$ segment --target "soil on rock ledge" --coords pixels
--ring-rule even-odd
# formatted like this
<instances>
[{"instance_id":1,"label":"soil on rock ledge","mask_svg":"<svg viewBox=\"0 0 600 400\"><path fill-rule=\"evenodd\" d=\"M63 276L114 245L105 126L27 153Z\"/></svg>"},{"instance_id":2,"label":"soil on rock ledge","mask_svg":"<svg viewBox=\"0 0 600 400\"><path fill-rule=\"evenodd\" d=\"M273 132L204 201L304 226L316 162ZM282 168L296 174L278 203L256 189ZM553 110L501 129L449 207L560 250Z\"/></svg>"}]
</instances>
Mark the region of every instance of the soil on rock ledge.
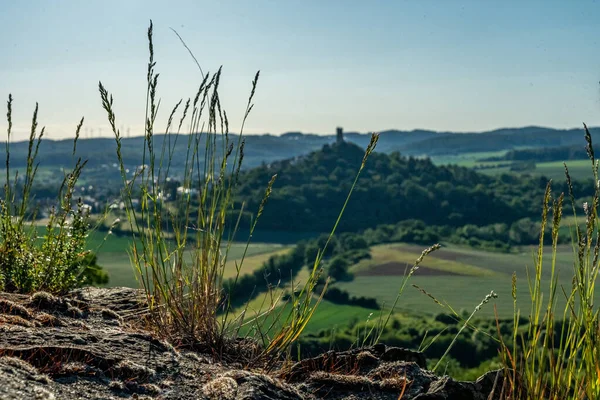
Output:
<instances>
[{"instance_id":1,"label":"soil on rock ledge","mask_svg":"<svg viewBox=\"0 0 600 400\"><path fill-rule=\"evenodd\" d=\"M495 372L485 375L476 382L457 382L447 377L438 377L425 369L425 359L421 353L382 345L344 352L329 352L269 374L257 370L243 369L240 365L215 362L210 356L177 349L134 325L134 312L140 309L139 291L127 288L98 289L88 288L77 290L62 299L42 293L29 296L0 293L0 399L156 399L352 399L397 399L404 392L402 399L431 399L487 400L499 374Z\"/></svg>"}]
</instances>

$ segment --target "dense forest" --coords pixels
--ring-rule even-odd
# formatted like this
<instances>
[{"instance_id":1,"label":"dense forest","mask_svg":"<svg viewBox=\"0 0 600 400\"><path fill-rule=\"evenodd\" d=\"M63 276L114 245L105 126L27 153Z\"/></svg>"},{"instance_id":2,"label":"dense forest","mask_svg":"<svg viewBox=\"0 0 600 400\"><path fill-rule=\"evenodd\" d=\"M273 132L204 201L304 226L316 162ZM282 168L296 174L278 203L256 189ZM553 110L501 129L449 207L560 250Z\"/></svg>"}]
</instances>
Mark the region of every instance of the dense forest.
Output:
<instances>
[{"instance_id":1,"label":"dense forest","mask_svg":"<svg viewBox=\"0 0 600 400\"><path fill-rule=\"evenodd\" d=\"M521 147L537 148L581 145L583 134L583 128L575 129L561 130L532 126L520 128L507 128L481 133L470 133L446 135L429 138L421 141L408 144L400 149L406 154L431 155L442 155L475 152L485 152L515 149ZM595 142L600 140L600 128L591 128L590 132Z\"/></svg>"},{"instance_id":2,"label":"dense forest","mask_svg":"<svg viewBox=\"0 0 600 400\"><path fill-rule=\"evenodd\" d=\"M511 224L523 218L538 216L547 179L543 177L519 176L505 174L495 177L480 174L471 169L455 166L436 166L429 160L403 156L397 152L389 154L373 153L368 161L338 229L344 232L356 232L382 224L391 224L410 219L420 220L429 225L459 227L469 224L480 226L498 223ZM238 206L246 202L245 210L257 210L263 197L266 184L273 175L278 174L267 206L259 222L259 229L304 232L328 232L333 225L348 193L364 154L364 150L350 142L324 146L324 147L303 157L266 164L243 173L238 198ZM590 195L594 185L575 182L575 192L585 196ZM567 187L555 187L555 191L565 191ZM249 214L244 223L249 224Z\"/></svg>"}]
</instances>

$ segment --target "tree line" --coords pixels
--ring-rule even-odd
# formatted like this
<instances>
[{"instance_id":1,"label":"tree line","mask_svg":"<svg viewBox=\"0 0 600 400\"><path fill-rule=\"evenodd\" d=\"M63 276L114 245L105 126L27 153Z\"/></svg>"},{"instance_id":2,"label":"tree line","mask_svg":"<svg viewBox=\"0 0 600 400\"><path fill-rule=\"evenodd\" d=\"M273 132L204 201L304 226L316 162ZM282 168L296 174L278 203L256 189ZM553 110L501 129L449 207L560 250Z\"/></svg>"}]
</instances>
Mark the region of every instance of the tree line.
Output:
<instances>
[{"instance_id":1,"label":"tree line","mask_svg":"<svg viewBox=\"0 0 600 400\"><path fill-rule=\"evenodd\" d=\"M544 148L539 148L512 150L501 156L489 157L479 159L478 161L483 162L512 161L523 161L544 162L561 161L589 159L587 153L585 146L579 145L575 146L564 146ZM594 149L596 153L600 152L600 146L595 146Z\"/></svg>"}]
</instances>

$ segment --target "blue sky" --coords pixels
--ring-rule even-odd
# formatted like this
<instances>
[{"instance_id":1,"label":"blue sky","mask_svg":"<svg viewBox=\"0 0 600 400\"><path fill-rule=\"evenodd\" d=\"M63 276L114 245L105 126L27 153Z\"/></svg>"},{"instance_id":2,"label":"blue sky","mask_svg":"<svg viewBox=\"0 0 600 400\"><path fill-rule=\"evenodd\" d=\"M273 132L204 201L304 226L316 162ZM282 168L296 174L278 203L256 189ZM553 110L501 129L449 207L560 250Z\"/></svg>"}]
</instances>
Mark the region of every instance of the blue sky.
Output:
<instances>
[{"instance_id":1,"label":"blue sky","mask_svg":"<svg viewBox=\"0 0 600 400\"><path fill-rule=\"evenodd\" d=\"M0 96L14 95L16 137L24 139L35 101L40 102L40 123L47 126L49 138L71 137L81 115L86 117L87 134L109 136L97 89L99 79L114 93L118 125L137 135L144 122L145 74L147 58L146 29L150 18L154 21L157 71L161 73L159 91L163 106L163 122L168 111L179 99L193 96L201 74L170 28L176 29L188 43L205 71L214 71L223 64L222 99L235 131L239 125L255 71L261 69L261 78L247 132L279 134L288 131L332 133L339 124L347 130L366 132L395 128L404 130L419 129L478 131L510 126L540 125L561 128L581 126L581 122L600 126L600 4L594 1L456 1L452 0L388 1L315 0L193 1L108 0L102 1L0 1ZM2 131L6 130L6 121L0 121Z\"/></svg>"}]
</instances>

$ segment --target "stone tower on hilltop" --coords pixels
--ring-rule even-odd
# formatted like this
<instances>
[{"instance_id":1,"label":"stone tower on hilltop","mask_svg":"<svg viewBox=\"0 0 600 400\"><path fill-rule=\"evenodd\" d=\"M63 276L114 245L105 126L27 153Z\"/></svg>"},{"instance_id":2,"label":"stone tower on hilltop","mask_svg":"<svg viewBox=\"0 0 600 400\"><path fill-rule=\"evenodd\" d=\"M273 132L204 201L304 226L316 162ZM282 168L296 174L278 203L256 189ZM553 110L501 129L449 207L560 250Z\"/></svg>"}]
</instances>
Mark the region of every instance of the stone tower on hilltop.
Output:
<instances>
[{"instance_id":1,"label":"stone tower on hilltop","mask_svg":"<svg viewBox=\"0 0 600 400\"><path fill-rule=\"evenodd\" d=\"M337 127L336 130L336 143L339 144L344 142L343 132L343 128L341 127Z\"/></svg>"}]
</instances>

